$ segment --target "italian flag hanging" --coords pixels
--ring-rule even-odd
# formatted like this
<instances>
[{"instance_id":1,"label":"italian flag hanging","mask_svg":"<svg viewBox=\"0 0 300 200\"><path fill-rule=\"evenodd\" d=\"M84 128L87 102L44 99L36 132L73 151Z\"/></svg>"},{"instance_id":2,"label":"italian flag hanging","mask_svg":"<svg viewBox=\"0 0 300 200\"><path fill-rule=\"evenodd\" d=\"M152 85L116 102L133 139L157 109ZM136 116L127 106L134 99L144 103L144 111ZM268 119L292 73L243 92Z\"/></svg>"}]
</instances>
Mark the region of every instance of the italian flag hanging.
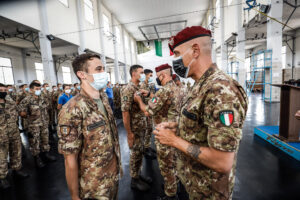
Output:
<instances>
[{"instance_id":1,"label":"italian flag hanging","mask_svg":"<svg viewBox=\"0 0 300 200\"><path fill-rule=\"evenodd\" d=\"M233 122L233 116L234 118L233 111L227 110L229 111L221 111L220 114L219 113L221 123L226 126L230 126Z\"/></svg>"}]
</instances>

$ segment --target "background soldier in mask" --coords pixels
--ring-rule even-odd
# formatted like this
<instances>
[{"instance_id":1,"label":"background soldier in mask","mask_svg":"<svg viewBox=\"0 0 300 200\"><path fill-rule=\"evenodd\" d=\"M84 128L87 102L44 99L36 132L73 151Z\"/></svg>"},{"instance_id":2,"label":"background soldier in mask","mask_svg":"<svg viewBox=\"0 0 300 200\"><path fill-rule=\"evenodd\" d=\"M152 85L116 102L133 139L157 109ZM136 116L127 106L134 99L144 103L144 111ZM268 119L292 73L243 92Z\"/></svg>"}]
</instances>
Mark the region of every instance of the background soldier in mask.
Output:
<instances>
[{"instance_id":1,"label":"background soldier in mask","mask_svg":"<svg viewBox=\"0 0 300 200\"><path fill-rule=\"evenodd\" d=\"M28 177L28 174L21 170L22 166L22 150L20 133L18 127L17 123L18 119L18 114L16 102L9 96L7 94L6 86L0 82L0 143L0 188L6 188L10 186L10 185L7 179L8 169L8 154L9 156L10 166L16 176L23 178Z\"/></svg>"},{"instance_id":2,"label":"background soldier in mask","mask_svg":"<svg viewBox=\"0 0 300 200\"><path fill-rule=\"evenodd\" d=\"M64 104L66 104L73 96L71 94L71 89L70 85L66 84L64 84L63 87L63 92L58 99L58 104L57 109L60 110Z\"/></svg>"},{"instance_id":3,"label":"background soldier in mask","mask_svg":"<svg viewBox=\"0 0 300 200\"><path fill-rule=\"evenodd\" d=\"M41 96L41 85L35 81L30 84L30 94L20 102L19 106L20 112L20 116L26 118L28 123L28 134L30 149L31 152L34 157L37 168L41 168L45 166L44 161L52 161L56 159L53 156L49 154L50 149L49 140L49 134L48 127L46 128L44 127L43 116L43 109L47 108L47 103ZM41 151L43 153L44 162L41 157L41 156Z\"/></svg>"},{"instance_id":4,"label":"background soldier in mask","mask_svg":"<svg viewBox=\"0 0 300 200\"><path fill-rule=\"evenodd\" d=\"M145 117L143 113L140 109L138 104L134 100L134 95L140 88L140 82L145 81L145 75L143 71L143 67L139 65L134 65L130 67L130 71L131 79L128 84L122 89L121 96L121 100L123 120L124 126L127 132L127 137L129 148L131 149L130 158L130 174L132 179L131 182L131 188L136 189L143 191L150 189L150 186L147 184L152 182L152 179L149 177L145 177L141 175L141 170L143 158L145 140L146 126L146 121Z\"/></svg>"},{"instance_id":5,"label":"background soldier in mask","mask_svg":"<svg viewBox=\"0 0 300 200\"><path fill-rule=\"evenodd\" d=\"M212 63L211 54L211 32L200 26L194 27L187 27L170 40L169 46L175 55L175 60L173 60L173 70L180 76L184 78L190 77L194 79L195 83L185 98L181 109L179 123L163 123L157 126L155 131L156 137L161 143L178 148L177 174L189 194L189 199L231 199L234 182L237 153L242 135L243 122L246 116L248 102L246 94L242 87L237 82L220 70Z\"/></svg>"},{"instance_id":6,"label":"background soldier in mask","mask_svg":"<svg viewBox=\"0 0 300 200\"><path fill-rule=\"evenodd\" d=\"M155 159L156 157L156 152L155 150L151 148L151 138L153 130L153 123L152 116L148 116L147 118L146 116L146 121L147 131L145 135L145 157L149 159ZM148 94L148 92L151 92L153 95L155 92L155 85L153 82L153 71L149 69L145 69L144 71L145 77L146 77L144 82L141 83L141 89L140 91ZM144 97L144 103L148 104L150 97Z\"/></svg>"},{"instance_id":7,"label":"background soldier in mask","mask_svg":"<svg viewBox=\"0 0 300 200\"><path fill-rule=\"evenodd\" d=\"M59 144L58 148L60 153L64 155L65 163L66 180L71 194L72 200L99 199L116 200L118 191L119 172L122 176L120 149L116 123L106 95L102 89L106 86L108 79L108 74L104 71L104 67L98 55L87 54L83 54L76 57L72 64L74 72L81 82L81 92L68 102L62 109L59 114L58 126Z\"/></svg>"}]
</instances>

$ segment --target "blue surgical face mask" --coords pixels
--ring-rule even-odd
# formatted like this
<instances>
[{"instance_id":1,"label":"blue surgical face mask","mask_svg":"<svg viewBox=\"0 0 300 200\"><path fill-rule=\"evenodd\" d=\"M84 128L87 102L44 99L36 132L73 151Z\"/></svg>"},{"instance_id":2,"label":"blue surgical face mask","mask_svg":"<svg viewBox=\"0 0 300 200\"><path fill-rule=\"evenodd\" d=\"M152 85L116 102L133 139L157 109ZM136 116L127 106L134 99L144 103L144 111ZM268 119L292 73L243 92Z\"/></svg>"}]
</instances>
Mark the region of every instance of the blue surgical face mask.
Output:
<instances>
[{"instance_id":1,"label":"blue surgical face mask","mask_svg":"<svg viewBox=\"0 0 300 200\"><path fill-rule=\"evenodd\" d=\"M57 91L57 88L52 89L55 91Z\"/></svg>"},{"instance_id":2,"label":"blue surgical face mask","mask_svg":"<svg viewBox=\"0 0 300 200\"><path fill-rule=\"evenodd\" d=\"M46 87L46 90L49 91L50 89L50 87Z\"/></svg>"},{"instance_id":3,"label":"blue surgical face mask","mask_svg":"<svg viewBox=\"0 0 300 200\"><path fill-rule=\"evenodd\" d=\"M153 77L151 77L148 79L148 83L152 83L153 81Z\"/></svg>"},{"instance_id":4,"label":"blue surgical face mask","mask_svg":"<svg viewBox=\"0 0 300 200\"><path fill-rule=\"evenodd\" d=\"M146 77L145 74L140 74L139 82L140 80L140 82L144 82Z\"/></svg>"},{"instance_id":5,"label":"blue surgical face mask","mask_svg":"<svg viewBox=\"0 0 300 200\"><path fill-rule=\"evenodd\" d=\"M35 93L36 96L40 96L41 94L41 90L36 90Z\"/></svg>"},{"instance_id":6,"label":"blue surgical face mask","mask_svg":"<svg viewBox=\"0 0 300 200\"><path fill-rule=\"evenodd\" d=\"M77 86L77 89L80 90L80 86Z\"/></svg>"},{"instance_id":7,"label":"blue surgical face mask","mask_svg":"<svg viewBox=\"0 0 300 200\"><path fill-rule=\"evenodd\" d=\"M59 87L60 90L63 90L63 87Z\"/></svg>"},{"instance_id":8,"label":"blue surgical face mask","mask_svg":"<svg viewBox=\"0 0 300 200\"><path fill-rule=\"evenodd\" d=\"M30 88L25 88L25 92L26 90L28 93L29 89Z\"/></svg>"},{"instance_id":9,"label":"blue surgical face mask","mask_svg":"<svg viewBox=\"0 0 300 200\"><path fill-rule=\"evenodd\" d=\"M102 73L90 74L88 75L92 75L94 79L94 82L90 83L90 84L94 89L98 90L102 89L106 87L108 82L108 74L105 72L100 72Z\"/></svg>"},{"instance_id":10,"label":"blue surgical face mask","mask_svg":"<svg viewBox=\"0 0 300 200\"><path fill-rule=\"evenodd\" d=\"M10 89L7 90L10 92L12 92L14 90L10 88Z\"/></svg>"}]
</instances>

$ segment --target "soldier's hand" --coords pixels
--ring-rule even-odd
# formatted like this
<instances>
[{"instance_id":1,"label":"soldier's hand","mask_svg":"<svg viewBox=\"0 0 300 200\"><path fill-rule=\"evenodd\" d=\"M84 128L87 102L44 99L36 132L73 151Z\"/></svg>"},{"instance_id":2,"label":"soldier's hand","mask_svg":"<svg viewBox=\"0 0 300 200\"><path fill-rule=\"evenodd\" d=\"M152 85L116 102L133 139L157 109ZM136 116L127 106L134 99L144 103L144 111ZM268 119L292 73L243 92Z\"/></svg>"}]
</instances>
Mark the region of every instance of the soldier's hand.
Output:
<instances>
[{"instance_id":1,"label":"soldier's hand","mask_svg":"<svg viewBox=\"0 0 300 200\"><path fill-rule=\"evenodd\" d=\"M139 91L143 96L147 96L149 93L149 91L142 89L139 90Z\"/></svg>"},{"instance_id":2,"label":"soldier's hand","mask_svg":"<svg viewBox=\"0 0 300 200\"><path fill-rule=\"evenodd\" d=\"M155 138L159 140L158 141L162 144L168 145L169 146L173 146L174 144L174 140L175 140L177 136L175 134L176 130L176 128L174 132L174 129L165 128L161 126L156 126L156 129L152 132L155 134Z\"/></svg>"},{"instance_id":3,"label":"soldier's hand","mask_svg":"<svg viewBox=\"0 0 300 200\"><path fill-rule=\"evenodd\" d=\"M300 110L298 110L295 115L295 118L299 120L300 120Z\"/></svg>"},{"instance_id":4,"label":"soldier's hand","mask_svg":"<svg viewBox=\"0 0 300 200\"><path fill-rule=\"evenodd\" d=\"M127 134L128 145L131 150L133 146L134 137L134 134L131 132Z\"/></svg>"},{"instance_id":5,"label":"soldier's hand","mask_svg":"<svg viewBox=\"0 0 300 200\"><path fill-rule=\"evenodd\" d=\"M141 100L141 96L137 93L135 93L134 96L134 101L137 102Z\"/></svg>"},{"instance_id":6,"label":"soldier's hand","mask_svg":"<svg viewBox=\"0 0 300 200\"><path fill-rule=\"evenodd\" d=\"M159 127L166 128L174 130L175 129L176 130L178 126L178 123L176 122L163 122L159 124L155 127Z\"/></svg>"}]
</instances>

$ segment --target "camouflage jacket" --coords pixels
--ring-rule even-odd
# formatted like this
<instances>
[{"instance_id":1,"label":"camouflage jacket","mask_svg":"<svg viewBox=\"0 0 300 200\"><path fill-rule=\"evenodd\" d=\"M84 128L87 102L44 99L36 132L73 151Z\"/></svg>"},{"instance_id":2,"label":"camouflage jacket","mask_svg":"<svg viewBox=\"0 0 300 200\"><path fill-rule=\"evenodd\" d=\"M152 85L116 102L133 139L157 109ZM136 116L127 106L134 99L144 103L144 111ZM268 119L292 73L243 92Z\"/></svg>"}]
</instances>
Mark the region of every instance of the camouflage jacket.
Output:
<instances>
[{"instance_id":1,"label":"camouflage jacket","mask_svg":"<svg viewBox=\"0 0 300 200\"><path fill-rule=\"evenodd\" d=\"M8 94L13 100L14 101L18 100L17 99L17 95L15 91L11 92L8 92L7 96Z\"/></svg>"},{"instance_id":2,"label":"camouflage jacket","mask_svg":"<svg viewBox=\"0 0 300 200\"><path fill-rule=\"evenodd\" d=\"M172 80L165 84L157 93L156 92L153 98L148 101L148 107L147 105L146 110L153 118L154 124L156 125L162 122L176 122L178 118L179 113L178 98L179 93L179 89L176 85L173 80Z\"/></svg>"},{"instance_id":3,"label":"camouflage jacket","mask_svg":"<svg viewBox=\"0 0 300 200\"><path fill-rule=\"evenodd\" d=\"M115 184L117 180L110 180L114 177L118 177L120 171L122 175L121 164L121 159L118 135L116 123L111 109L109 105L108 99L105 93L101 92L100 97L107 112L107 117L99 110L95 101L89 97L82 89L80 93L74 97L64 105L59 113L58 120L59 129L58 134L59 138L58 149L61 154L73 154L78 153L79 171L80 198L96 198L102 190L107 190L112 187L111 183Z\"/></svg>"},{"instance_id":4,"label":"camouflage jacket","mask_svg":"<svg viewBox=\"0 0 300 200\"><path fill-rule=\"evenodd\" d=\"M235 152L235 160L233 168L229 174L221 174L203 165L182 153L178 151L178 159L177 168L179 176L186 187L189 194L193 194L196 199L229 199L232 193L233 186L234 182L235 172L236 154L238 150L240 141L242 137L242 131L243 123L245 119L247 110L248 100L244 90L236 81L232 79L219 69L213 64L204 74L200 79L196 81L184 100L180 115L179 125L179 129L178 133L180 137L189 142L204 147L211 147L221 151L231 152Z\"/></svg>"},{"instance_id":5,"label":"camouflage jacket","mask_svg":"<svg viewBox=\"0 0 300 200\"><path fill-rule=\"evenodd\" d=\"M81 91L76 88L74 88L71 92L71 94L73 97L80 93L80 92Z\"/></svg>"},{"instance_id":6,"label":"camouflage jacket","mask_svg":"<svg viewBox=\"0 0 300 200\"><path fill-rule=\"evenodd\" d=\"M155 94L155 85L151 83L149 85L149 83L147 84L146 82L142 82L140 85L140 88L148 91L154 94ZM149 102L150 98L145 97L145 102L143 102L147 104Z\"/></svg>"},{"instance_id":7,"label":"camouflage jacket","mask_svg":"<svg viewBox=\"0 0 300 200\"><path fill-rule=\"evenodd\" d=\"M18 116L18 107L15 101L8 95L7 95L5 99L5 105L6 119L6 123L11 124L17 124L19 114Z\"/></svg>"},{"instance_id":8,"label":"camouflage jacket","mask_svg":"<svg viewBox=\"0 0 300 200\"><path fill-rule=\"evenodd\" d=\"M131 80L122 90L121 95L121 108L122 112L128 111L130 114L130 119L131 131L135 134L142 134L141 130L143 130L146 126L146 119L144 114L140 109L139 104L134 101L134 95L140 88L140 86L136 86Z\"/></svg>"},{"instance_id":9,"label":"camouflage jacket","mask_svg":"<svg viewBox=\"0 0 300 200\"><path fill-rule=\"evenodd\" d=\"M121 106L121 99L120 88L114 87L113 90L113 97L114 107L116 108L120 108Z\"/></svg>"},{"instance_id":10,"label":"camouflage jacket","mask_svg":"<svg viewBox=\"0 0 300 200\"><path fill-rule=\"evenodd\" d=\"M5 105L5 103L0 103L0 145L2 145L4 143L8 142L7 129L6 115L5 108L6 110Z\"/></svg>"},{"instance_id":11,"label":"camouflage jacket","mask_svg":"<svg viewBox=\"0 0 300 200\"><path fill-rule=\"evenodd\" d=\"M29 92L27 92L21 91L17 93L17 95L16 102L19 103L27 96L29 95Z\"/></svg>"},{"instance_id":12,"label":"camouflage jacket","mask_svg":"<svg viewBox=\"0 0 300 200\"><path fill-rule=\"evenodd\" d=\"M21 101L19 105L19 111L22 112L26 112L27 116L27 119L30 127L30 125L42 126L43 124L43 108L44 110L46 106L47 108L47 102L40 96L37 98L35 98L33 94L30 94Z\"/></svg>"}]
</instances>

